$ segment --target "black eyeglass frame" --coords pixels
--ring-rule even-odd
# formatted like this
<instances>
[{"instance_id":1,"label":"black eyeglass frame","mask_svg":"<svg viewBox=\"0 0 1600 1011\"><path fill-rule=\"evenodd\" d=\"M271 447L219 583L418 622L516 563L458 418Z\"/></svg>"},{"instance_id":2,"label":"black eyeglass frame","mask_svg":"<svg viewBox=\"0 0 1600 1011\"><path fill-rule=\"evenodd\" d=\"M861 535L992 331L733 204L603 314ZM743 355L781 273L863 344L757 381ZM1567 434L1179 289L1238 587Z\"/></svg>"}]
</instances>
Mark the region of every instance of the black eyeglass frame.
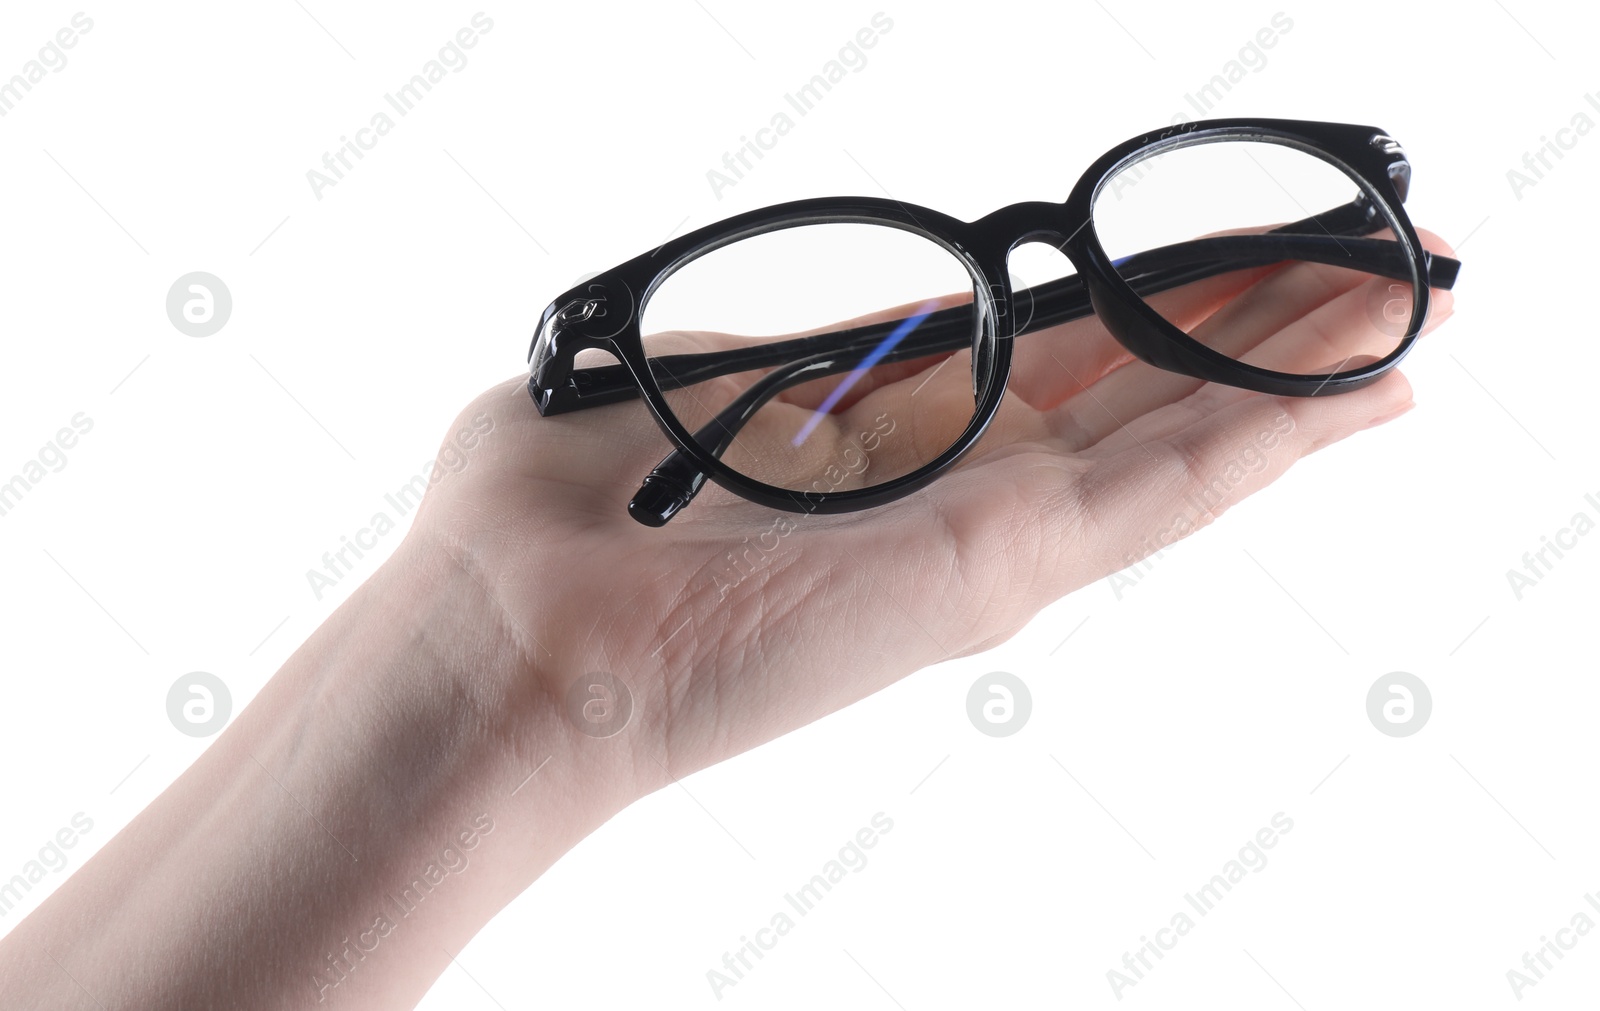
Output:
<instances>
[{"instance_id":1,"label":"black eyeglass frame","mask_svg":"<svg viewBox=\"0 0 1600 1011\"><path fill-rule=\"evenodd\" d=\"M1451 288L1460 262L1426 253L1404 209L1412 169L1400 145L1382 130L1368 126L1273 119L1222 119L1187 122L1133 138L1103 154L1085 171L1064 202L1015 203L970 222L900 201L867 197L827 197L788 202L737 215L678 237L567 290L544 310L530 353L530 393L543 416L642 397L675 449L652 473L628 510L640 522L659 527L692 498L707 478L753 502L785 511L839 513L883 505L923 487L964 456L988 428L1002 400L1010 372L1012 338L1093 312L1127 351L1148 364L1195 378L1275 395L1318 396L1355 390L1374 382L1405 358L1426 323L1430 287ZM709 447L676 419L644 347L639 318L653 291L678 268L705 253L753 235L798 225L846 221L896 226L937 242L962 261L974 278L974 302L956 307L968 334L959 343L974 350L976 413L954 444L915 471L864 489L804 491L764 484L730 467L719 457L733 431ZM1101 188L1127 165L1175 148L1221 141L1255 141L1285 145L1330 162L1362 185L1355 201L1276 231L1314 224L1331 237L1257 235L1198 240L1138 255L1151 264L1144 294L1247 266L1297 259L1337 263L1360 241L1363 269L1410 281L1415 295L1405 331L1389 355L1357 368L1321 376L1278 372L1243 363L1205 346L1159 315L1130 281L1129 258L1115 266L1096 233L1092 209ZM773 355L808 354L819 361L882 333L882 327L821 334L755 349L691 354L699 378L780 363ZM1009 281L1007 260L1012 249L1031 241L1047 242L1064 252L1079 273L1026 291L1027 305L1020 305ZM576 355L587 348L608 351L621 364L575 369ZM902 349L902 358L926 354L927 340ZM1387 226L1394 239L1354 239ZM825 360L814 375L847 370L848 363L829 369ZM974 311L981 332L969 335Z\"/></svg>"}]
</instances>

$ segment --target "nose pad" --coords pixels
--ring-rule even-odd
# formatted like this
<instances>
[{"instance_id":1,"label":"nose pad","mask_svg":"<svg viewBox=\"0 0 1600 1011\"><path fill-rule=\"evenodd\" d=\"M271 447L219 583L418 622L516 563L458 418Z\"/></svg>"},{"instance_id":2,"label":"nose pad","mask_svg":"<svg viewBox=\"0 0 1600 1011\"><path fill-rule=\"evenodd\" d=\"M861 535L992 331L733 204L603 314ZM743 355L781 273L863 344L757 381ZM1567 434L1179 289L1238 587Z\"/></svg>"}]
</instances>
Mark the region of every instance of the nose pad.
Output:
<instances>
[{"instance_id":1,"label":"nose pad","mask_svg":"<svg viewBox=\"0 0 1600 1011\"><path fill-rule=\"evenodd\" d=\"M981 399L981 391L987 378L992 374L994 357L994 342L982 338L982 334L987 332L986 321L983 316L989 312L988 307L982 307L974 320L977 331L971 363L972 394L975 402Z\"/></svg>"},{"instance_id":2,"label":"nose pad","mask_svg":"<svg viewBox=\"0 0 1600 1011\"><path fill-rule=\"evenodd\" d=\"M1008 253L1006 264L1011 297L1008 302L994 300L1001 314L996 327L1003 340L1028 332L1040 307L1037 303L1036 288L1075 275L1076 271L1070 259L1047 237L1019 241ZM975 397L993 362L987 344L979 344L984 353L973 355L973 376Z\"/></svg>"},{"instance_id":3,"label":"nose pad","mask_svg":"<svg viewBox=\"0 0 1600 1011\"><path fill-rule=\"evenodd\" d=\"M1008 276L1013 292L1012 306L1013 320L1003 329L1013 333L1025 333L1032 322L1035 311L1034 288L1076 274L1072 263L1058 247L1047 240L1036 239L1022 242L1013 247L1007 259Z\"/></svg>"}]
</instances>

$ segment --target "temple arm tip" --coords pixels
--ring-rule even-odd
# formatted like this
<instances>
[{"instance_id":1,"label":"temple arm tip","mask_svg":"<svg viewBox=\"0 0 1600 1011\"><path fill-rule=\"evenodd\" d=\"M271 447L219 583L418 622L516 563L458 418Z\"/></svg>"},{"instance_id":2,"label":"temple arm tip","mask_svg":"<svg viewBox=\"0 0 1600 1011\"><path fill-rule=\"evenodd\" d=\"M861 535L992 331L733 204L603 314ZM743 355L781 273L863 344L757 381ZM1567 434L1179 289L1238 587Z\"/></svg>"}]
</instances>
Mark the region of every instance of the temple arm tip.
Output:
<instances>
[{"instance_id":1,"label":"temple arm tip","mask_svg":"<svg viewBox=\"0 0 1600 1011\"><path fill-rule=\"evenodd\" d=\"M1460 260L1429 252L1425 254L1429 287L1446 290L1452 289L1457 279L1461 266Z\"/></svg>"},{"instance_id":2,"label":"temple arm tip","mask_svg":"<svg viewBox=\"0 0 1600 1011\"><path fill-rule=\"evenodd\" d=\"M628 514L639 523L654 528L663 526L692 499L692 493L683 489L679 483L661 475L657 469L646 478L627 506Z\"/></svg>"}]
</instances>

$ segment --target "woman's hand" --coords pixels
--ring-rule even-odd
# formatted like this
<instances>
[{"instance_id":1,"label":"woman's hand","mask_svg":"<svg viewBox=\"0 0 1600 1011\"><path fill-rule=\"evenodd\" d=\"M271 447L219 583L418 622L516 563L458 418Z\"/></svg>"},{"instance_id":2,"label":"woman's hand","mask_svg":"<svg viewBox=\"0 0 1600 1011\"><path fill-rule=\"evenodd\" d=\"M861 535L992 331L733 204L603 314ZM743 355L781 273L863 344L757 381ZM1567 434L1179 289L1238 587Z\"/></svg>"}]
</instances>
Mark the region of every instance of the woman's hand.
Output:
<instances>
[{"instance_id":1,"label":"woman's hand","mask_svg":"<svg viewBox=\"0 0 1600 1011\"><path fill-rule=\"evenodd\" d=\"M989 431L963 464L912 496L873 510L833 516L776 513L711 487L667 527L644 528L625 513L625 500L669 447L641 402L540 418L520 377L495 387L468 407L451 431L413 527L394 555L317 630L193 766L0 942L0 988L8 1008L411 1007L479 929L587 833L643 794L839 709L926 665L1002 643L1047 604L1195 530L1312 451L1405 411L1411 391L1397 372L1358 392L1313 399L1279 399L1204 385L1132 361L1092 318L1019 338L1009 394ZM1299 264L1273 272L1241 292L1210 284L1164 311L1205 318L1196 333L1219 341L1255 333L1254 361L1308 372L1336 365L1383 341L1364 276ZM930 403L892 385L877 391L903 419ZM1449 315L1450 295L1436 291L1433 326Z\"/></svg>"},{"instance_id":2,"label":"woman's hand","mask_svg":"<svg viewBox=\"0 0 1600 1011\"><path fill-rule=\"evenodd\" d=\"M430 493L411 535L471 573L502 622L483 634L502 636L523 658L505 691L529 705L562 708L570 694L592 700L596 719L609 718L608 684L573 684L595 672L611 675L631 694L632 717L620 735L590 743L640 795L835 711L926 665L992 647L1014 634L1045 605L1204 526L1233 503L1272 482L1301 456L1408 410L1411 389L1397 372L1358 392L1320 398L1277 398L1208 385L1133 361L1093 317L1017 339L1010 391L993 425L963 464L915 494L886 506L844 515L779 513L710 487L667 526L652 530L627 517L625 500L670 447L640 401L548 417L538 416L519 377L488 391L461 415L465 465ZM1312 373L1394 345L1374 314L1370 274L1297 263L1267 274L1242 292L1225 277L1162 296L1164 312L1209 342L1245 340L1228 352L1267 367ZM937 389L913 374L870 394L865 413L903 423L936 401ZM1430 329L1451 312L1450 292L1434 291ZM1427 236L1428 249L1449 254L1441 240ZM964 368L944 369L959 388Z\"/></svg>"}]
</instances>

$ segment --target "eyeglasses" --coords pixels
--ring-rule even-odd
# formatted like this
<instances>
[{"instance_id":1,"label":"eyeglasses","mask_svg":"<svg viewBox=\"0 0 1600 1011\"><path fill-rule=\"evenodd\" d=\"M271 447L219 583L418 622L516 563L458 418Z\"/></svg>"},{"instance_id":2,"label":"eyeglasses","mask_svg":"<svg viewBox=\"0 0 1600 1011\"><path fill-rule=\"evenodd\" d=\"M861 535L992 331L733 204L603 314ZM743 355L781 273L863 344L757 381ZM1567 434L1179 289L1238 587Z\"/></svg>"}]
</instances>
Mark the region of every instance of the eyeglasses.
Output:
<instances>
[{"instance_id":1,"label":"eyeglasses","mask_svg":"<svg viewBox=\"0 0 1600 1011\"><path fill-rule=\"evenodd\" d=\"M1372 384L1405 356L1426 324L1430 288L1451 289L1461 264L1425 251L1403 208L1411 167L1398 143L1374 127L1299 121L1228 119L1188 122L1121 143L1090 166L1063 203L1019 202L969 222L894 200L863 197L808 199L745 213L681 236L573 287L545 308L530 351L530 393L545 416L642 397L673 447L628 503L628 513L644 525L662 526L710 480L756 503L793 512L840 513L888 503L927 484L969 452L995 416L1016 360L1028 369L1060 368L1038 353L1052 328L1093 314L1134 358L1185 377L1276 395L1319 397ZM1306 308L1287 314L1289 284L1366 304L1366 328L1288 327ZM1048 243L1064 253L1077 273L1030 286L1015 285L1007 267L1012 251L1028 242Z\"/></svg>"}]
</instances>

